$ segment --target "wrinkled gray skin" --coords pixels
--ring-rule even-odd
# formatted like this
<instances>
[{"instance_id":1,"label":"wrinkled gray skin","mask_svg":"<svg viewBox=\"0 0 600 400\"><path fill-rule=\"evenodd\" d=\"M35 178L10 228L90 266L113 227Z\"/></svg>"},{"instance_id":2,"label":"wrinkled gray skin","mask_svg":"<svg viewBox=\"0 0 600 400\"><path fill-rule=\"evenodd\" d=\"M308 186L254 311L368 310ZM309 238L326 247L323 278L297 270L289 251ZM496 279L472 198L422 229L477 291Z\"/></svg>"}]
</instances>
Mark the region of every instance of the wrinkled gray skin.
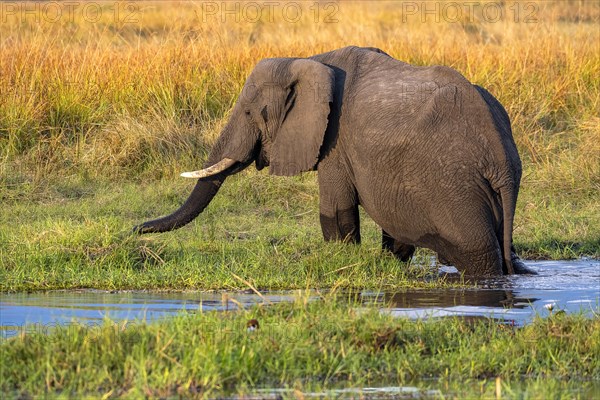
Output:
<instances>
[{"instance_id":1,"label":"wrinkled gray skin","mask_svg":"<svg viewBox=\"0 0 600 400\"><path fill-rule=\"evenodd\" d=\"M268 166L271 174L288 176L317 169L320 194L320 221L325 240L341 240L360 243L359 204L383 230L383 248L392 251L400 260L409 260L417 245L433 249L445 263L451 263L468 276L486 276L528 272L511 248L513 220L521 175L521 162L512 136L509 118L501 104L485 89L471 84L457 71L444 66L416 67L392 58L379 49L349 47L306 58L274 58L260 61L249 77L228 121L205 163L205 169L226 157L237 161L232 167L212 177L200 179L186 202L171 215L144 223L134 229L139 233L162 232L178 228L188 223L204 210L226 178L255 162L258 169Z\"/></svg>"}]
</instances>

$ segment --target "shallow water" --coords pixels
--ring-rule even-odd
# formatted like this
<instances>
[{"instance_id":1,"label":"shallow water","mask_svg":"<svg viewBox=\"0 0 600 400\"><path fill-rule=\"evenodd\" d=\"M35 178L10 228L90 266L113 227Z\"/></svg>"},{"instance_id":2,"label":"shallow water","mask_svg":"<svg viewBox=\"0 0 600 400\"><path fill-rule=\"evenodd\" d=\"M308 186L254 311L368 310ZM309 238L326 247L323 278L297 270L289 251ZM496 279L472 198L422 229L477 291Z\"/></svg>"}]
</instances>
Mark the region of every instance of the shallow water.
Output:
<instances>
[{"instance_id":1,"label":"shallow water","mask_svg":"<svg viewBox=\"0 0 600 400\"><path fill-rule=\"evenodd\" d=\"M525 263L539 275L516 275L486 280L478 283L481 289L461 289L409 290L392 294L363 293L363 297L372 296L386 306L382 310L396 316L412 318L425 318L451 316L478 317L493 317L514 325L523 325L532 321L536 315L545 316L552 312L581 313L589 317L600 314L600 260L585 260L555 261L529 261Z\"/></svg>"},{"instance_id":2,"label":"shallow water","mask_svg":"<svg viewBox=\"0 0 600 400\"><path fill-rule=\"evenodd\" d=\"M598 399L600 395L600 381L579 381L575 380L563 381L545 377L541 380L529 379L506 381L495 379L465 381L449 381L442 379L426 379L410 382L410 386L390 386L389 384L375 385L364 387L347 387L347 384L340 384L338 388L332 387L311 392L301 392L303 398L337 398L341 399L350 398L373 399L432 399L455 398L543 398L547 397L556 398ZM272 388L256 389L252 394L242 397L246 399L278 399L290 397L300 397L295 389ZM240 399L233 396L231 399Z\"/></svg>"},{"instance_id":3,"label":"shallow water","mask_svg":"<svg viewBox=\"0 0 600 400\"><path fill-rule=\"evenodd\" d=\"M240 306L247 307L264 302L263 298L272 303L291 302L295 298L292 292L284 292L264 294L262 298L255 294L239 292L235 293L179 292L170 293L166 292L138 291L112 292L93 290L72 290L68 291L53 291L28 294L30 293L1 294L0 299L0 337L11 337L24 330L31 332L46 332L50 327L75 323L91 326L99 326L106 318L115 321L151 321L174 315L181 312L218 311L236 310Z\"/></svg>"},{"instance_id":4,"label":"shallow water","mask_svg":"<svg viewBox=\"0 0 600 400\"><path fill-rule=\"evenodd\" d=\"M525 263L540 274L536 276L511 276L480 282L478 289L407 290L391 293L364 291L357 294L364 303L381 303L382 311L397 316L413 318L425 318L451 316L480 317L493 317L515 325L522 325L531 321L535 315L545 316L552 312L583 313L588 316L600 313L600 260L574 260L570 261L532 261ZM29 294L21 293L0 295L0 337L11 337L24 330L39 330L44 332L53 326L75 323L98 326L106 317L116 322L138 320L150 321L175 314L184 310L189 312L217 310L223 311L237 309L239 305L246 307L263 302L263 298L251 293L209 293L195 292L173 293L149 292L113 292L81 290L77 291L56 291ZM295 295L291 292L273 292L262 295L272 303L293 301Z\"/></svg>"}]
</instances>

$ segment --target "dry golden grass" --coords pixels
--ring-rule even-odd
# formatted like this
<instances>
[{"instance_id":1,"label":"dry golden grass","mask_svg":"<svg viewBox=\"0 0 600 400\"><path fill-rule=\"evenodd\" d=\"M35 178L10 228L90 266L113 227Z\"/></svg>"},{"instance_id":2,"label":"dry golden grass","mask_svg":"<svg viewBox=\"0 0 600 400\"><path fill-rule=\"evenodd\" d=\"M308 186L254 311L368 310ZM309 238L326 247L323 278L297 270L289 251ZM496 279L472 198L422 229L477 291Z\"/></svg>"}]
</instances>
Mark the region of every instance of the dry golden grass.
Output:
<instances>
[{"instance_id":1,"label":"dry golden grass","mask_svg":"<svg viewBox=\"0 0 600 400\"><path fill-rule=\"evenodd\" d=\"M260 58L282 56L307 56L352 44L380 47L396 58L415 64L442 64L454 67L472 81L487 87L506 107L513 120L515 137L526 166L525 181L542 189L600 190L600 48L600 4L581 1L502 3L502 17L496 21L497 2L479 2L475 9L463 8L459 17L453 2L431 2L426 6L435 13L424 15L423 2L303 2L282 2L270 9L264 7L259 21L250 3L228 2L229 9L239 7L239 13L225 14L220 2L158 2L102 3L102 12L81 5L63 10L59 19L54 9L32 3L11 3L16 9L3 8L0 39L0 149L3 159L0 172L4 178L17 173L29 179L67 171L127 176L140 173L155 177L172 170L179 157L191 157L214 139L247 74ZM302 18L292 22L294 6L302 5ZM22 14L25 9L34 10L33 14Z\"/></svg>"}]
</instances>

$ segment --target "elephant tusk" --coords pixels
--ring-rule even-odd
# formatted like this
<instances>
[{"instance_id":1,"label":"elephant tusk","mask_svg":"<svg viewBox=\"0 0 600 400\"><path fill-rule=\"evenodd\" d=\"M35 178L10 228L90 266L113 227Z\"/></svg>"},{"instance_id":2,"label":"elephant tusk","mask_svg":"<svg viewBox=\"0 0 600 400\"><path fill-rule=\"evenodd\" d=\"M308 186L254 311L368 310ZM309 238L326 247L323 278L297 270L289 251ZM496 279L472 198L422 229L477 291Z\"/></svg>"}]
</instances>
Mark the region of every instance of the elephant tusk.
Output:
<instances>
[{"instance_id":1,"label":"elephant tusk","mask_svg":"<svg viewBox=\"0 0 600 400\"><path fill-rule=\"evenodd\" d=\"M196 171L188 172L181 173L181 177L190 178L204 178L216 175L224 171L236 163L236 161L229 158L225 158L213 165L204 169Z\"/></svg>"}]
</instances>

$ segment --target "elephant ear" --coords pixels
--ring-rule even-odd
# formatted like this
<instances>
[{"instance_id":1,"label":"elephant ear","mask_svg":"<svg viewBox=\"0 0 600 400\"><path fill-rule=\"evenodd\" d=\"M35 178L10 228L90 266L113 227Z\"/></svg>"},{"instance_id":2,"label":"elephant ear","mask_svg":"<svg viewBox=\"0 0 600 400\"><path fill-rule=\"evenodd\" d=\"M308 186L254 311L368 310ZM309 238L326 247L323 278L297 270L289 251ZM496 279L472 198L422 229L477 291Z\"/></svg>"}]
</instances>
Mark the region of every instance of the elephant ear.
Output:
<instances>
[{"instance_id":1,"label":"elephant ear","mask_svg":"<svg viewBox=\"0 0 600 400\"><path fill-rule=\"evenodd\" d=\"M282 121L273 142L269 162L271 174L285 176L295 175L305 171L313 170L318 161L320 151L328 124L328 118L330 111L330 104L333 100L333 96L335 80L333 70L325 65L315 61L306 59L295 59L289 65L289 82L286 87L287 96L283 105Z\"/></svg>"}]
</instances>

